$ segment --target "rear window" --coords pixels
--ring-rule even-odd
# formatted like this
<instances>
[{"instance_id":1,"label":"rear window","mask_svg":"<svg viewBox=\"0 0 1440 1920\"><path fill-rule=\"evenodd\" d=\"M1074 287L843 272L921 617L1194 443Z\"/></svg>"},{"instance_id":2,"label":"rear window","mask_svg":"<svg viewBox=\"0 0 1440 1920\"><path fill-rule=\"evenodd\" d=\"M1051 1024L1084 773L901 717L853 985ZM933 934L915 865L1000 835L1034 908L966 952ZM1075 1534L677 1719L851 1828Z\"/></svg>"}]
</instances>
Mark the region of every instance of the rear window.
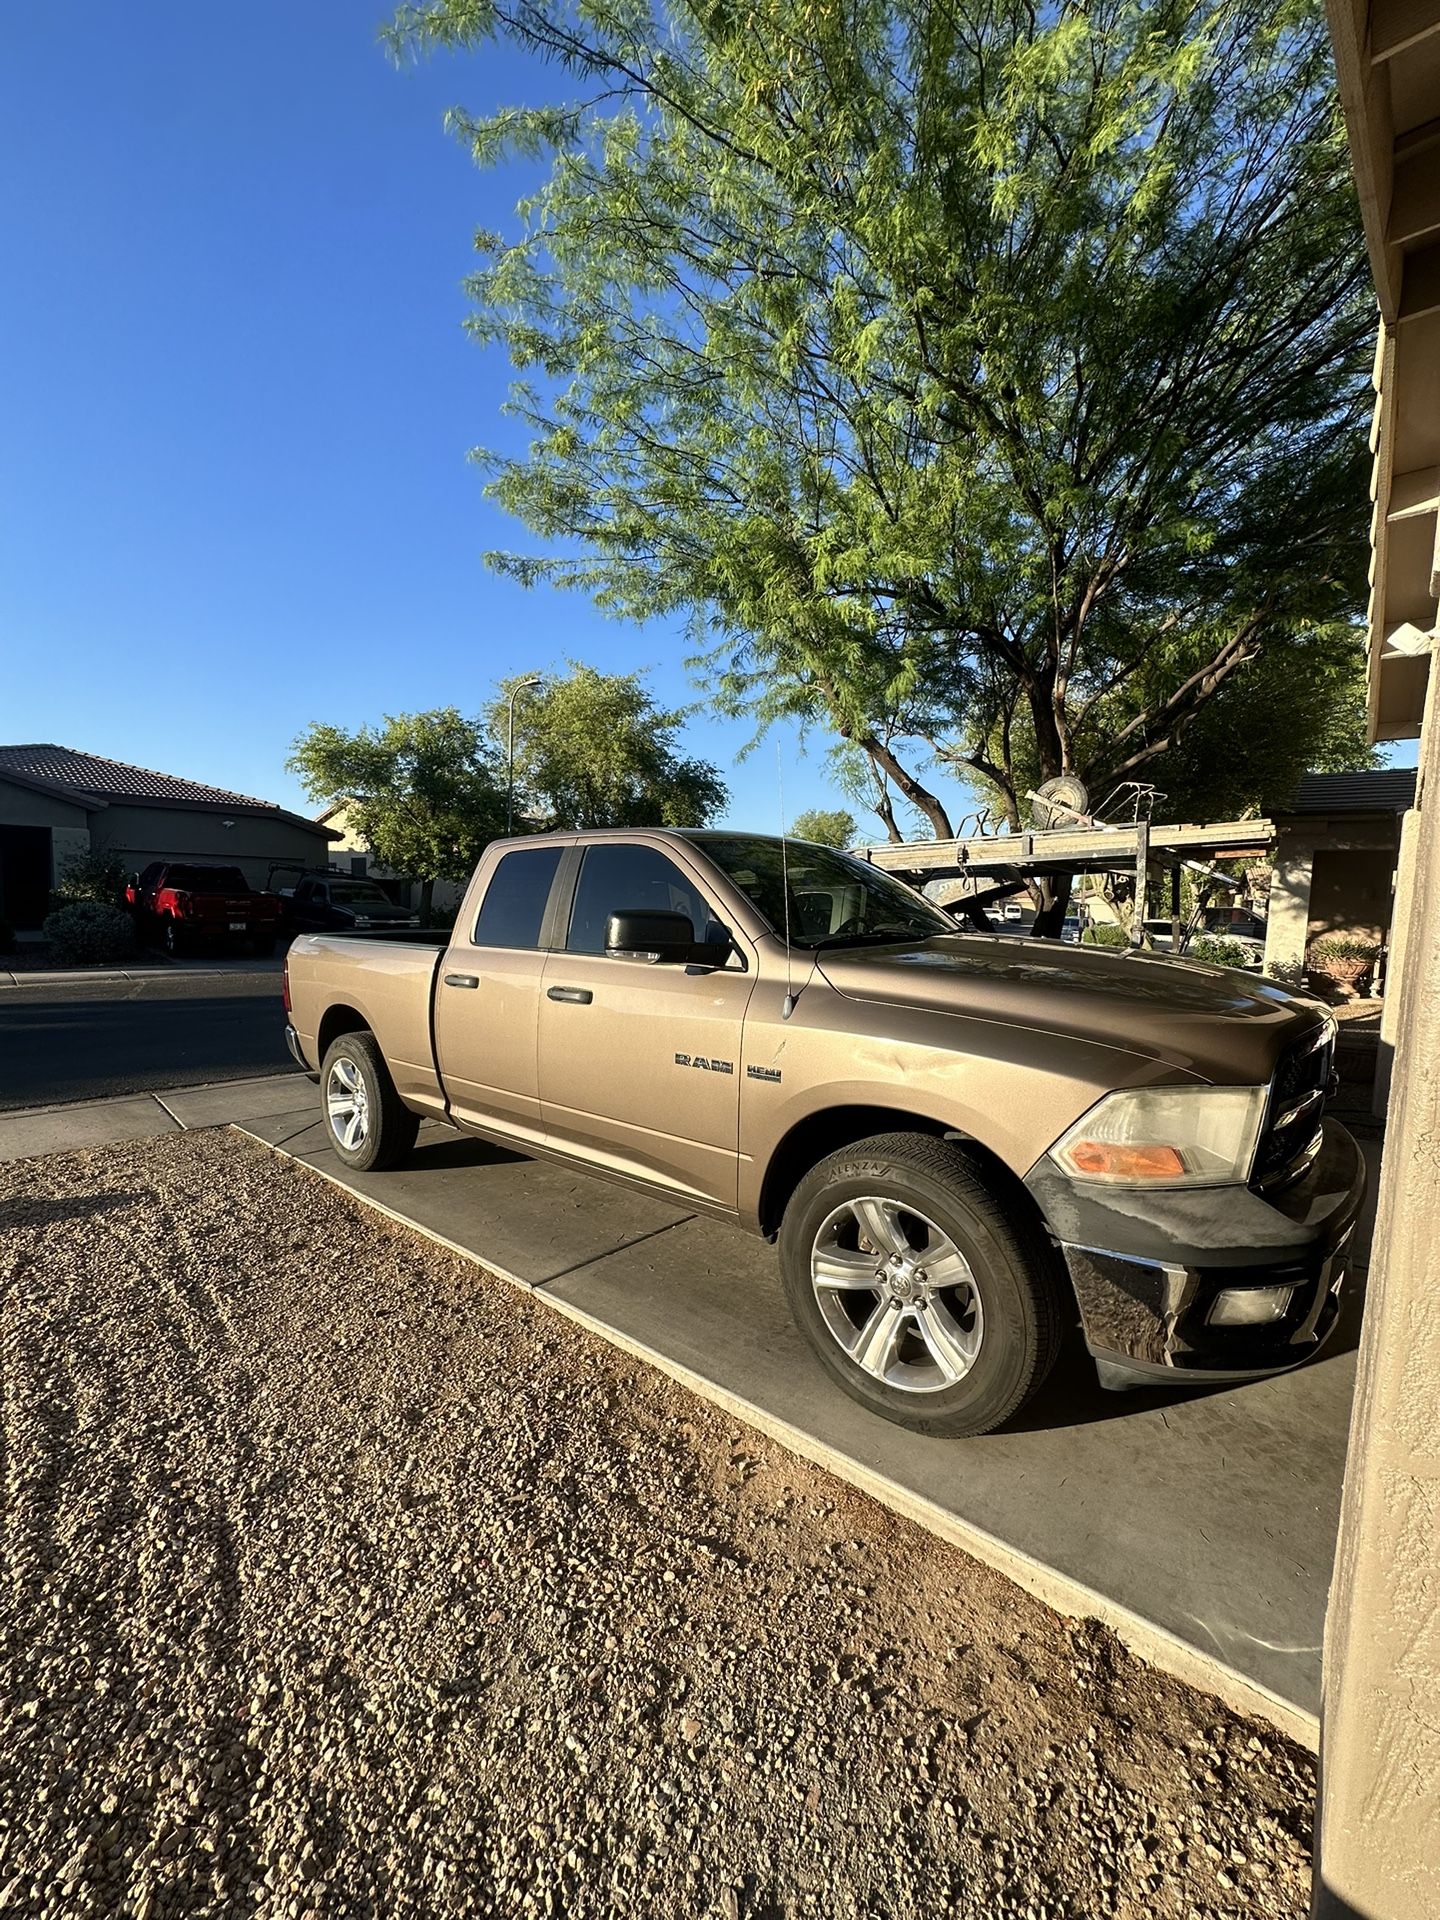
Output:
<instances>
[{"instance_id":1,"label":"rear window","mask_svg":"<svg viewBox=\"0 0 1440 1920\"><path fill-rule=\"evenodd\" d=\"M476 923L473 942L476 946L510 948L538 948L548 896L560 862L561 849L557 847L520 849L502 856L488 884Z\"/></svg>"},{"instance_id":2,"label":"rear window","mask_svg":"<svg viewBox=\"0 0 1440 1920\"><path fill-rule=\"evenodd\" d=\"M235 867L179 865L166 868L165 885L191 891L232 894L250 892L249 885L242 871Z\"/></svg>"},{"instance_id":3,"label":"rear window","mask_svg":"<svg viewBox=\"0 0 1440 1920\"><path fill-rule=\"evenodd\" d=\"M372 884L342 882L331 883L329 893L332 903L347 906L370 905L389 909L394 907L394 903L379 887Z\"/></svg>"}]
</instances>

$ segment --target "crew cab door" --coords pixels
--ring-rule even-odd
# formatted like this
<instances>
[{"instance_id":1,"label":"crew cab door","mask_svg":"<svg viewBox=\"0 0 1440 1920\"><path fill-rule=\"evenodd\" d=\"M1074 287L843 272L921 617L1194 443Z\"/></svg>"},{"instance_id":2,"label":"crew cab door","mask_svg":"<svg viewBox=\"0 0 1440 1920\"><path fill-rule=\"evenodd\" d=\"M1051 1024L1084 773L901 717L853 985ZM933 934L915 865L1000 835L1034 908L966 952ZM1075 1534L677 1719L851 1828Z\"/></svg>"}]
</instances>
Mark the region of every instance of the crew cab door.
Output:
<instances>
[{"instance_id":1,"label":"crew cab door","mask_svg":"<svg viewBox=\"0 0 1440 1920\"><path fill-rule=\"evenodd\" d=\"M539 1010L539 1074L543 1124L551 1143L605 1167L732 1209L737 1205L739 1083L742 1021L756 976L736 960L719 969L606 956L606 924L612 913L651 910L689 914L697 940L721 917L695 871L655 846L611 840L582 847L568 916L546 964Z\"/></svg>"},{"instance_id":2,"label":"crew cab door","mask_svg":"<svg viewBox=\"0 0 1440 1920\"><path fill-rule=\"evenodd\" d=\"M542 944L549 903L564 849L560 845L528 846L505 851L491 870L478 909L468 897L461 907L472 923L457 922L450 947L442 957L435 987L435 1050L442 1084L454 1117L538 1143L542 1133L537 1077L537 1022L545 954Z\"/></svg>"}]
</instances>

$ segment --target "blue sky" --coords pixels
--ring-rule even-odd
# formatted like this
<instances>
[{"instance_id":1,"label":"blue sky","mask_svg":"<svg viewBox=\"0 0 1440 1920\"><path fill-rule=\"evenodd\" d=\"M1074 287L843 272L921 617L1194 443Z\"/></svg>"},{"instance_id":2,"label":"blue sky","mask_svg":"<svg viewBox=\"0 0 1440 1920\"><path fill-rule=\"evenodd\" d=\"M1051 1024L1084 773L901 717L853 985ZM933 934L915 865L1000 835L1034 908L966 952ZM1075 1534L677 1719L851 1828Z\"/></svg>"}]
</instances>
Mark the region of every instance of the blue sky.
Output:
<instances>
[{"instance_id":1,"label":"blue sky","mask_svg":"<svg viewBox=\"0 0 1440 1920\"><path fill-rule=\"evenodd\" d=\"M0 438L0 740L51 740L305 806L283 764L293 735L312 718L348 725L446 703L474 712L500 676L580 658L605 669L651 668L655 694L675 706L696 702L682 633L603 620L582 597L503 583L482 566L486 548L525 545L524 529L486 503L467 449L516 432L499 418L509 368L462 335L473 230L504 222L525 181L481 175L441 125L445 109L544 97L552 74L511 56L437 60L397 71L376 42L385 7L374 0L262 0L238 13L161 0L138 9L88 0L9 13L0 81L0 354L7 388ZM762 826L775 820L775 748L733 765L750 730L702 716L688 726L687 745L719 763L733 791L731 819ZM821 744L798 760L787 742L786 806L831 802Z\"/></svg>"},{"instance_id":2,"label":"blue sky","mask_svg":"<svg viewBox=\"0 0 1440 1920\"><path fill-rule=\"evenodd\" d=\"M472 231L504 224L524 181L479 173L441 127L444 110L544 98L553 75L508 54L395 69L376 43L385 8L371 0L260 0L238 12L164 0L136 9L101 0L9 11L0 74L0 358L7 388L0 437L0 740L51 740L305 806L283 764L293 735L313 718L354 726L388 712L452 704L474 712L498 677L581 658L605 670L651 669L655 694L676 706L701 698L683 668L683 634L604 621L577 595L517 588L483 568L484 549L525 544L523 530L486 502L467 448L515 433L499 416L509 369L462 334ZM718 762L732 788L731 820L766 827L777 817L774 746L734 764L749 730L702 715L689 724L688 747ZM785 736L787 810L835 802L819 741L805 758Z\"/></svg>"}]
</instances>

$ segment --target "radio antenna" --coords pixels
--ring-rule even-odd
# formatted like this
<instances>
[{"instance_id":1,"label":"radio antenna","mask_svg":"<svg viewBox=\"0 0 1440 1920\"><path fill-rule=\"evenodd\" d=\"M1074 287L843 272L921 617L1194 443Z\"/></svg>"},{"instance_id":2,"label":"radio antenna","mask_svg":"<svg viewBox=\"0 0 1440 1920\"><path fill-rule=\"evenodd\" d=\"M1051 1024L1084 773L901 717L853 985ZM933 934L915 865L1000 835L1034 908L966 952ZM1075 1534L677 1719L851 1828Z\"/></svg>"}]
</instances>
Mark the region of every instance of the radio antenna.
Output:
<instances>
[{"instance_id":1,"label":"radio antenna","mask_svg":"<svg viewBox=\"0 0 1440 1920\"><path fill-rule=\"evenodd\" d=\"M792 969L793 961L790 925L790 892L788 880L788 848L783 788L783 758L781 742L777 737L777 783L781 836L783 915L784 938L786 951L786 970L787 992L782 1007L782 1018L788 1020L793 1013L797 1000L793 985Z\"/></svg>"}]
</instances>

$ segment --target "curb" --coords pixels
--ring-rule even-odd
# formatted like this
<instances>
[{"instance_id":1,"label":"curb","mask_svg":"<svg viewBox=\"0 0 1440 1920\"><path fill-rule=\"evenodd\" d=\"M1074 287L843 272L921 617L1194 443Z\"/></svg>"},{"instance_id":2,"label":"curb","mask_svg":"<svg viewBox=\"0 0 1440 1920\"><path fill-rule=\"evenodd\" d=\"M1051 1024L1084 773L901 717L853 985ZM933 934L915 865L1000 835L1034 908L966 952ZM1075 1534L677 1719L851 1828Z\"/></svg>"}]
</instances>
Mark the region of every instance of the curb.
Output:
<instances>
[{"instance_id":1,"label":"curb","mask_svg":"<svg viewBox=\"0 0 1440 1920\"><path fill-rule=\"evenodd\" d=\"M828 1472L1003 1575L1063 1617L1099 1619L1141 1660L1214 1697L1239 1716L1262 1719L1314 1754L1320 1751L1319 1719L1140 1615L978 1526L966 1522L833 1447L584 1310L419 1223L235 1121L235 1130L310 1171L353 1199L535 1299L634 1358L643 1361L798 1456Z\"/></svg>"},{"instance_id":2,"label":"curb","mask_svg":"<svg viewBox=\"0 0 1440 1920\"><path fill-rule=\"evenodd\" d=\"M279 973L249 968L208 968L166 963L150 967L119 969L50 970L17 973L0 968L0 991L35 986L123 981L142 982L149 980L181 977L230 978L240 977L279 978Z\"/></svg>"}]
</instances>

